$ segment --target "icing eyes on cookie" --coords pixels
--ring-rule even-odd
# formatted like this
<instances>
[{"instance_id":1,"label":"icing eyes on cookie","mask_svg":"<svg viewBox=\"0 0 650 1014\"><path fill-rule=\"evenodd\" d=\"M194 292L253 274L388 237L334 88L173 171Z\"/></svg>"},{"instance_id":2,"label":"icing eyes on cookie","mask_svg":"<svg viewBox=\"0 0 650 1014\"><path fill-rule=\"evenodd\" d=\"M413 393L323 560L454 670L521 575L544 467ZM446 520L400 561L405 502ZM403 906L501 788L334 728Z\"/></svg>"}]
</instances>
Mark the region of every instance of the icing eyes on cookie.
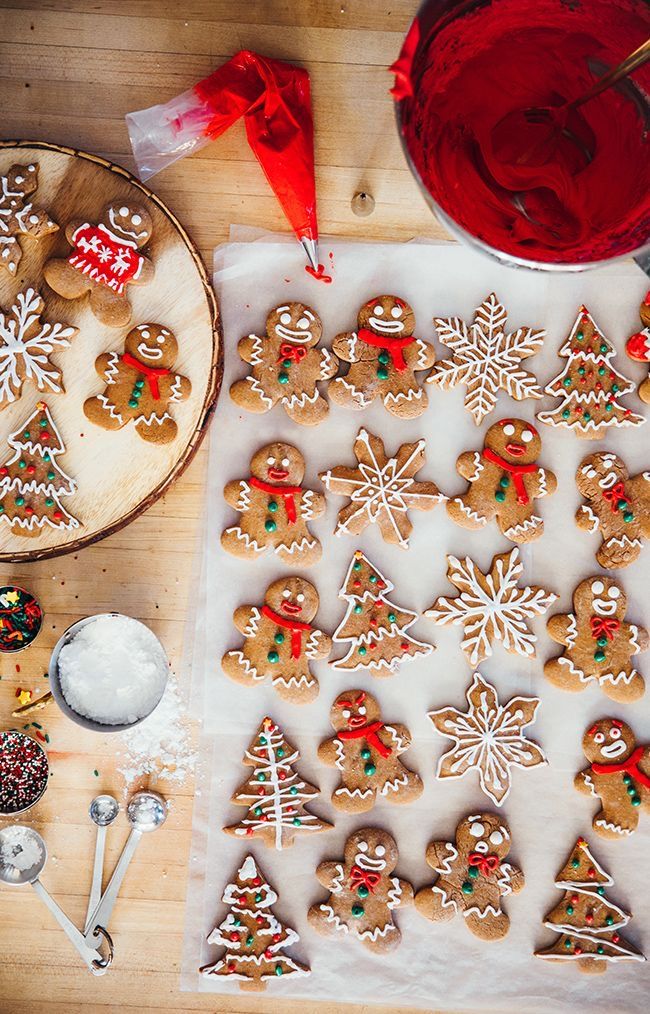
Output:
<instances>
[{"instance_id":1,"label":"icing eyes on cookie","mask_svg":"<svg viewBox=\"0 0 650 1014\"><path fill-rule=\"evenodd\" d=\"M396 306L392 308L391 313L392 317L397 319L398 318L402 316L403 312L402 308L398 306Z\"/></svg>"},{"instance_id":2,"label":"icing eyes on cookie","mask_svg":"<svg viewBox=\"0 0 650 1014\"><path fill-rule=\"evenodd\" d=\"M521 433L521 438L524 443L528 443L532 441L534 437L533 431L526 429Z\"/></svg>"},{"instance_id":3,"label":"icing eyes on cookie","mask_svg":"<svg viewBox=\"0 0 650 1014\"><path fill-rule=\"evenodd\" d=\"M291 317L290 313L286 312L280 315L280 322L285 325L287 325L291 323Z\"/></svg>"},{"instance_id":4,"label":"icing eyes on cookie","mask_svg":"<svg viewBox=\"0 0 650 1014\"><path fill-rule=\"evenodd\" d=\"M271 456L270 455L267 459L267 464L270 465L274 465L275 463L275 458Z\"/></svg>"},{"instance_id":5,"label":"icing eyes on cookie","mask_svg":"<svg viewBox=\"0 0 650 1014\"><path fill-rule=\"evenodd\" d=\"M375 854L380 857L384 857L386 851L384 846L380 844L379 846L378 844L375 850Z\"/></svg>"},{"instance_id":6,"label":"icing eyes on cookie","mask_svg":"<svg viewBox=\"0 0 650 1014\"><path fill-rule=\"evenodd\" d=\"M344 718L348 719L351 715L351 711L348 709L344 709L342 712Z\"/></svg>"},{"instance_id":7,"label":"icing eyes on cookie","mask_svg":"<svg viewBox=\"0 0 650 1014\"><path fill-rule=\"evenodd\" d=\"M136 214L134 215L133 215L131 220L133 225L138 226L142 223L142 219L140 215Z\"/></svg>"},{"instance_id":8,"label":"icing eyes on cookie","mask_svg":"<svg viewBox=\"0 0 650 1014\"><path fill-rule=\"evenodd\" d=\"M305 599L305 595L301 593L296 596L297 601L302 603Z\"/></svg>"},{"instance_id":9,"label":"icing eyes on cookie","mask_svg":"<svg viewBox=\"0 0 650 1014\"><path fill-rule=\"evenodd\" d=\"M489 838L490 844L497 846L503 843L503 835L500 830L495 830L490 834Z\"/></svg>"},{"instance_id":10,"label":"icing eyes on cookie","mask_svg":"<svg viewBox=\"0 0 650 1014\"><path fill-rule=\"evenodd\" d=\"M368 851L368 844L366 841L363 841L359 842L357 847L360 852L364 853Z\"/></svg>"},{"instance_id":11,"label":"icing eyes on cookie","mask_svg":"<svg viewBox=\"0 0 650 1014\"><path fill-rule=\"evenodd\" d=\"M287 599L291 597L291 593L289 589L287 587L282 593L283 598Z\"/></svg>"},{"instance_id":12,"label":"icing eyes on cookie","mask_svg":"<svg viewBox=\"0 0 650 1014\"><path fill-rule=\"evenodd\" d=\"M511 423L509 423L504 426L503 431L506 436L510 436L514 435L515 431L515 426Z\"/></svg>"},{"instance_id":13,"label":"icing eyes on cookie","mask_svg":"<svg viewBox=\"0 0 650 1014\"><path fill-rule=\"evenodd\" d=\"M358 713L361 715L365 715L366 713L366 707L364 706L360 706L358 709Z\"/></svg>"},{"instance_id":14,"label":"icing eyes on cookie","mask_svg":"<svg viewBox=\"0 0 650 1014\"><path fill-rule=\"evenodd\" d=\"M284 457L286 458L283 458L281 463L284 468L285 466L285 468L289 466L290 462L289 458Z\"/></svg>"},{"instance_id":15,"label":"icing eyes on cookie","mask_svg":"<svg viewBox=\"0 0 650 1014\"><path fill-rule=\"evenodd\" d=\"M611 739L616 740L621 737L621 730L616 727L612 727L609 734Z\"/></svg>"},{"instance_id":16,"label":"icing eyes on cookie","mask_svg":"<svg viewBox=\"0 0 650 1014\"><path fill-rule=\"evenodd\" d=\"M305 317L301 317L298 321L296 326L302 330L306 330L309 326L309 321Z\"/></svg>"},{"instance_id":17,"label":"icing eyes on cookie","mask_svg":"<svg viewBox=\"0 0 650 1014\"><path fill-rule=\"evenodd\" d=\"M485 829L483 824L480 822L474 822L470 827L470 834L474 837L480 838L484 833Z\"/></svg>"},{"instance_id":18,"label":"icing eyes on cookie","mask_svg":"<svg viewBox=\"0 0 650 1014\"><path fill-rule=\"evenodd\" d=\"M119 209L119 212L120 216L124 217L128 216L128 209L125 205Z\"/></svg>"},{"instance_id":19,"label":"icing eyes on cookie","mask_svg":"<svg viewBox=\"0 0 650 1014\"><path fill-rule=\"evenodd\" d=\"M601 594L604 590L604 583L601 581L594 581L591 586L591 589L594 594Z\"/></svg>"},{"instance_id":20,"label":"icing eyes on cookie","mask_svg":"<svg viewBox=\"0 0 650 1014\"><path fill-rule=\"evenodd\" d=\"M383 315L384 311L383 306L382 306L378 304L374 307L373 312L374 315L379 316Z\"/></svg>"},{"instance_id":21,"label":"icing eyes on cookie","mask_svg":"<svg viewBox=\"0 0 650 1014\"><path fill-rule=\"evenodd\" d=\"M612 599L617 599L620 597L621 591L617 586L611 586L608 591L608 597Z\"/></svg>"},{"instance_id":22,"label":"icing eyes on cookie","mask_svg":"<svg viewBox=\"0 0 650 1014\"><path fill-rule=\"evenodd\" d=\"M605 739L604 733L599 731L593 735L594 742L599 745L603 743Z\"/></svg>"}]
</instances>

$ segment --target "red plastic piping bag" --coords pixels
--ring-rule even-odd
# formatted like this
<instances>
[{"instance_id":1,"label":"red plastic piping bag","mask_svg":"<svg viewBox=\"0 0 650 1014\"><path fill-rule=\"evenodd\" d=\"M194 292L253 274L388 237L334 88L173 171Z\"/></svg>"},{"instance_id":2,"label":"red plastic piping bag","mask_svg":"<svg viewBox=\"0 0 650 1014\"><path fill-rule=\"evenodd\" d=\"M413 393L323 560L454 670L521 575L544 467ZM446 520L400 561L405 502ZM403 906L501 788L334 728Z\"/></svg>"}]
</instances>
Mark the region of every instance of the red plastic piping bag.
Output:
<instances>
[{"instance_id":1,"label":"red plastic piping bag","mask_svg":"<svg viewBox=\"0 0 650 1014\"><path fill-rule=\"evenodd\" d=\"M126 119L133 150L141 179L148 179L167 165L215 139L243 116L248 141L282 207L291 227L302 244L314 269L318 268L318 241L314 164L313 131L309 75L307 71L288 63L243 50L191 89L166 104L127 114Z\"/></svg>"}]
</instances>

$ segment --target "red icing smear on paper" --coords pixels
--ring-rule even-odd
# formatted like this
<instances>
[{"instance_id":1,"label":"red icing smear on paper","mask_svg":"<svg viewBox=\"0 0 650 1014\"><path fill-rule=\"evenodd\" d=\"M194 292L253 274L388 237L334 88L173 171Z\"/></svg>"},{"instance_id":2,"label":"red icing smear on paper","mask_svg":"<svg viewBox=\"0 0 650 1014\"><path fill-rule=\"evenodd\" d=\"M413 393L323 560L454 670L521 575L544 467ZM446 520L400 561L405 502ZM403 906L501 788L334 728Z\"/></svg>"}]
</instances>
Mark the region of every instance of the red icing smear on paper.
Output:
<instances>
[{"instance_id":1,"label":"red icing smear on paper","mask_svg":"<svg viewBox=\"0 0 650 1014\"><path fill-rule=\"evenodd\" d=\"M615 88L593 99L578 111L594 137L594 157L590 164L576 163L574 144L563 141L554 161L540 167L507 165L495 158L491 137L492 129L508 112L533 106L557 104L578 97L608 68L617 64L650 35L650 6L642 0L575 0L493 0L462 16L432 27L433 7L425 8L420 25L423 40L412 62L413 97L405 96L400 106L403 136L412 161L423 182L443 211L466 231L495 249L529 260L560 263L589 262L623 254L643 246L650 236L650 139L643 140L643 125L636 104ZM644 66L631 77L636 88L650 94L650 66ZM528 218L512 204L515 193L521 193ZM406 42L412 47L413 37L410 32Z\"/></svg>"},{"instance_id":2,"label":"red icing smear on paper","mask_svg":"<svg viewBox=\"0 0 650 1014\"><path fill-rule=\"evenodd\" d=\"M313 277L313 278L326 284L331 284L333 280L332 276L325 273L325 267L322 263L318 265L318 269L315 269L309 264L305 266L305 271Z\"/></svg>"}]
</instances>

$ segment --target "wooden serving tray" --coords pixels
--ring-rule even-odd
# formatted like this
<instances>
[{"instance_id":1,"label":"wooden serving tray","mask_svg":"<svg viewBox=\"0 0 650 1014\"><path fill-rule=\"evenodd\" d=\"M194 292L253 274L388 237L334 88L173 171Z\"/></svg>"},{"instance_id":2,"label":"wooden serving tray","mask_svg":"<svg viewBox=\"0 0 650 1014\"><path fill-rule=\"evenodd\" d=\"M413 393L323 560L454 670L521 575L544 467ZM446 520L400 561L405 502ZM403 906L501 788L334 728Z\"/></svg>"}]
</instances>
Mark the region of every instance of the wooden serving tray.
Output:
<instances>
[{"instance_id":1,"label":"wooden serving tray","mask_svg":"<svg viewBox=\"0 0 650 1014\"><path fill-rule=\"evenodd\" d=\"M160 199L126 170L94 155L53 144L25 141L0 143L0 174L16 163L39 163L39 186L31 201L43 209L60 225L59 231L39 239L20 237L23 254L15 276L0 267L0 309L8 311L20 291L32 286L45 300L44 320L59 321L79 328L69 347L52 352L51 360L62 370L65 393L41 392L28 380L18 401L0 411L0 466L12 455L6 438L25 422L40 401L45 401L67 450L56 461L79 488L61 502L81 523L79 528L59 529L45 525L37 536L21 537L7 522L0 519L0 562L20 562L56 556L88 545L126 525L158 499L189 463L199 444L218 395L223 373L223 346L217 304L200 256L180 223ZM67 257L71 252L64 229L71 220L99 221L105 205L115 199L145 205L153 220L152 238L142 252L154 263L155 274L151 283L126 288L133 312L128 328L111 328L96 320L86 297L75 301L59 298L43 279L43 262L53 257ZM179 427L175 440L165 445L142 441L131 422L119 431L108 431L90 422L83 413L83 402L105 388L95 369L95 360L102 352L123 351L124 339L131 326L154 321L173 330L180 347L174 370L191 379L190 399L173 404L172 413Z\"/></svg>"}]
</instances>

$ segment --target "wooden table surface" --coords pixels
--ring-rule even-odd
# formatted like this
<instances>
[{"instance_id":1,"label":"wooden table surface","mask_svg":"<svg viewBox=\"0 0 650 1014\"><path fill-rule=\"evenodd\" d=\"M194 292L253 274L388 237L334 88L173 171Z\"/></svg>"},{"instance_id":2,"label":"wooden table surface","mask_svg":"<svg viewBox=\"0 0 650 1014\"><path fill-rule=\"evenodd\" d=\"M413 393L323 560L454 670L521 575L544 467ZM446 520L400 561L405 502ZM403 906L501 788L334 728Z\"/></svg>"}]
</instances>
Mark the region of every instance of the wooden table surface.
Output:
<instances>
[{"instance_id":1,"label":"wooden table surface","mask_svg":"<svg viewBox=\"0 0 650 1014\"><path fill-rule=\"evenodd\" d=\"M386 67L395 59L418 0L0 0L0 137L52 141L86 149L133 168L124 114L164 101L190 87L242 47L303 64L311 73L316 133L316 169L321 233L385 240L444 235L428 211L406 167L396 135ZM144 838L123 886L111 925L116 945L115 965L104 978L92 978L32 891L0 888L0 1010L2 1014L149 1011L279 1011L272 998L202 996L178 991L192 815L193 784L168 789L173 805L167 827L153 840ZM50 650L63 629L81 615L116 609L144 620L159 634L173 661L180 659L190 587L190 559L195 550L203 508L205 448L167 496L128 528L82 553L38 564L0 568L0 582L28 586L42 602L47 618L37 642L23 654L0 658L0 729L11 727L16 687L42 688ZM86 813L91 796L102 790L124 795L112 739L83 732L51 707L35 717L49 733L53 779L45 797L27 818L45 835L50 857L43 881L77 925L84 920L95 834ZM213 247L227 240L231 222L285 231L285 222L239 125L197 155L177 163L152 181L153 187L183 221L210 267ZM362 189L373 194L377 207L370 218L355 218L349 205L353 194ZM113 865L127 833L122 820L111 832L106 865ZM280 1005L286 1011L351 1011L350 1005L299 1003Z\"/></svg>"}]
</instances>

